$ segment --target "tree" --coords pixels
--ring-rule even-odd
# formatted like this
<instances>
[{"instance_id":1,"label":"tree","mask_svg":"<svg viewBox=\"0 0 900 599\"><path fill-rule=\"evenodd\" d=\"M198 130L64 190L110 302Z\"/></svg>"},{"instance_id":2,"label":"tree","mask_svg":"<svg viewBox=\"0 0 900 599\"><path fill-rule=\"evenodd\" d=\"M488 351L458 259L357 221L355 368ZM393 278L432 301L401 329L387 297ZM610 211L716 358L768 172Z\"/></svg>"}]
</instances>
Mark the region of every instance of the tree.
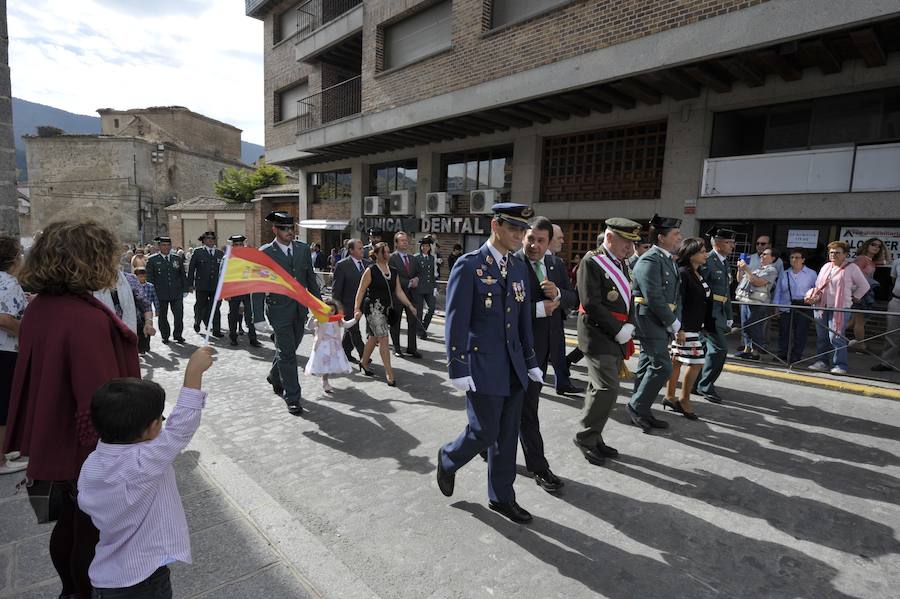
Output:
<instances>
[{"instance_id":1,"label":"tree","mask_svg":"<svg viewBox=\"0 0 900 599\"><path fill-rule=\"evenodd\" d=\"M54 126L46 125L36 126L37 136L40 137L55 137L64 135L65 131L62 129Z\"/></svg>"},{"instance_id":2,"label":"tree","mask_svg":"<svg viewBox=\"0 0 900 599\"><path fill-rule=\"evenodd\" d=\"M255 190L272 185L285 184L285 174L280 168L262 163L253 172L240 168L230 167L225 170L221 181L215 184L214 188L217 195L227 201L243 203L249 202L253 199Z\"/></svg>"}]
</instances>

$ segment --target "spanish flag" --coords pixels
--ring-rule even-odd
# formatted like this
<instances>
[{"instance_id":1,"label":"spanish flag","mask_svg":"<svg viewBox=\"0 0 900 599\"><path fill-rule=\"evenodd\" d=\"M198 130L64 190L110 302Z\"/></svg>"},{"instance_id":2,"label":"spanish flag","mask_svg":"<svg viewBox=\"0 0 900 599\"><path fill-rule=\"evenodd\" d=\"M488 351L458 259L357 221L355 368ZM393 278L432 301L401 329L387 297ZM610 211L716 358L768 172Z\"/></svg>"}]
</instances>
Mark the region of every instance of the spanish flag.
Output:
<instances>
[{"instance_id":1,"label":"spanish flag","mask_svg":"<svg viewBox=\"0 0 900 599\"><path fill-rule=\"evenodd\" d=\"M343 314L331 314L331 307L313 295L292 276L266 254L253 248L231 246L227 250L218 285L217 297L223 299L254 293L273 293L288 296L310 309L317 320L321 322L342 320Z\"/></svg>"}]
</instances>

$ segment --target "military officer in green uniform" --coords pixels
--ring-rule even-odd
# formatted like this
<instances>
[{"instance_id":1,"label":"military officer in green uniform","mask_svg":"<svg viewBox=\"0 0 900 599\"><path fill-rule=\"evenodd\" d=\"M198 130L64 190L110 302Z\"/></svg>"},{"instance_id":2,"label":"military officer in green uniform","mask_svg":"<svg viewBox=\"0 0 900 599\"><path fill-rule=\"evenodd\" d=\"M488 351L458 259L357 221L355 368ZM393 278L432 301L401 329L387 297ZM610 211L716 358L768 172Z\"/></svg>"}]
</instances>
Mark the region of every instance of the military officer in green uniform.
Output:
<instances>
[{"instance_id":1,"label":"military officer in green uniform","mask_svg":"<svg viewBox=\"0 0 900 599\"><path fill-rule=\"evenodd\" d=\"M159 251L149 257L146 266L147 280L154 285L159 301L159 309L158 320L163 343L168 344L171 331L173 340L183 344L183 298L186 294L188 288L183 257L171 252L171 238L164 236L153 239L158 245ZM168 320L168 312L171 308L173 319L173 330L171 330Z\"/></svg>"},{"instance_id":2,"label":"military officer in green uniform","mask_svg":"<svg viewBox=\"0 0 900 599\"><path fill-rule=\"evenodd\" d=\"M588 462L600 466L605 459L618 457L618 451L604 443L602 432L617 399L620 386L620 373L624 362L634 351L632 336L635 328L632 322L631 280L627 257L633 251L635 242L640 241L641 225L629 219L614 217L605 220L605 232L598 239L598 247L584 255L577 272L578 296L581 302L577 324L578 346L587 360L589 382L585 394L585 401L580 421L581 425L573 440Z\"/></svg>"},{"instance_id":3,"label":"military officer in green uniform","mask_svg":"<svg viewBox=\"0 0 900 599\"><path fill-rule=\"evenodd\" d=\"M727 354L726 334L730 331L733 325L733 316L730 298L730 288L732 280L731 269L728 263L728 257L734 252L736 232L726 228L715 228L708 232L712 245L712 250L709 254L705 265L700 268L700 272L710 288L711 297L704 327L704 339L706 347L705 362L696 386L697 392L713 403L722 403L722 399L715 387L715 383L722 372Z\"/></svg>"},{"instance_id":4,"label":"military officer in green uniform","mask_svg":"<svg viewBox=\"0 0 900 599\"><path fill-rule=\"evenodd\" d=\"M412 289L412 300L421 321L422 326L418 333L419 338L428 339L427 331L435 310L436 300L436 259L433 254L433 239L429 236L425 236L419 242L420 251L414 256L420 267L420 272L418 285ZM427 304L428 312L423 318L423 309Z\"/></svg>"},{"instance_id":5,"label":"military officer in green uniform","mask_svg":"<svg viewBox=\"0 0 900 599\"><path fill-rule=\"evenodd\" d=\"M243 318L247 328L249 343L252 347L262 347L261 343L258 341L253 316L253 307L251 301L251 294L244 294L246 295L235 296L228 299L229 310L228 319L230 346L238 346L238 336L239 324ZM243 235L233 235L229 237L229 241L233 247L243 247L247 238Z\"/></svg>"},{"instance_id":6,"label":"military officer in green uniform","mask_svg":"<svg viewBox=\"0 0 900 599\"><path fill-rule=\"evenodd\" d=\"M300 415L303 411L300 401L301 393L298 376L296 352L302 340L308 315L308 309L297 301L285 295L269 293L266 298L266 314L275 334L276 355L267 380L272 386L275 393L283 397L291 414ZM271 224L275 239L259 249L281 266L314 296L321 298L309 246L305 242L293 240L294 220L289 213L276 211L269 214L265 220Z\"/></svg>"},{"instance_id":7,"label":"military officer in green uniform","mask_svg":"<svg viewBox=\"0 0 900 599\"><path fill-rule=\"evenodd\" d=\"M194 322L194 331L199 333L201 324L208 327L211 311L213 311L212 330L212 335L219 338L224 336L221 330L221 316L220 311L221 301L217 301L213 307L213 300L218 283L220 268L225 254L216 247L216 234L212 231L207 231L197 239L202 242L203 246L195 249L192 254L188 269L187 283L195 293Z\"/></svg>"},{"instance_id":8,"label":"military officer in green uniform","mask_svg":"<svg viewBox=\"0 0 900 599\"><path fill-rule=\"evenodd\" d=\"M680 245L683 237L680 231L681 219L655 216L650 221L650 238L655 245L640 257L635 266L632 276L632 287L635 312L636 338L641 342L641 351L634 382L634 391L627 408L632 422L648 433L653 428L668 428L668 423L653 416L651 407L662 387L667 383L672 371L672 365L669 350L670 339L680 330L680 280L678 270L672 256Z\"/></svg>"}]
</instances>

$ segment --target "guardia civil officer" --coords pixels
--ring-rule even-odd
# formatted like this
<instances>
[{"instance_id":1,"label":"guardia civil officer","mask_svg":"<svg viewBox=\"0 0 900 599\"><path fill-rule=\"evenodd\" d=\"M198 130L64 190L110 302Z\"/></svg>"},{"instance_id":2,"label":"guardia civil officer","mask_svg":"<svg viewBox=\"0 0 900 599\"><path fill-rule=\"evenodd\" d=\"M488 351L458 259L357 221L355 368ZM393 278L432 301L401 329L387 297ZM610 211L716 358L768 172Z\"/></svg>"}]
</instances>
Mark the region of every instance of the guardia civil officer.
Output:
<instances>
[{"instance_id":1,"label":"guardia civil officer","mask_svg":"<svg viewBox=\"0 0 900 599\"><path fill-rule=\"evenodd\" d=\"M188 287L184 258L171 251L171 238L164 236L153 239L158 245L159 251L149 257L146 266L147 280L154 285L159 302L159 308L158 321L163 343L168 344L171 331L173 340L180 343L186 342L183 336L183 298L187 291ZM173 324L173 331L170 327L168 320L169 308L172 312Z\"/></svg>"},{"instance_id":2,"label":"guardia civil officer","mask_svg":"<svg viewBox=\"0 0 900 599\"><path fill-rule=\"evenodd\" d=\"M221 317L220 313L221 301L216 302L214 307L212 301L214 297L224 253L216 247L216 234L212 231L207 231L197 239L204 245L195 249L190 259L187 278L189 287L195 292L194 323L193 327L195 332L200 333L200 325L209 326L210 311L214 310L212 326L212 335L219 338L224 336L221 330Z\"/></svg>"},{"instance_id":3,"label":"guardia civil officer","mask_svg":"<svg viewBox=\"0 0 900 599\"><path fill-rule=\"evenodd\" d=\"M363 246L363 257L368 258L372 250L376 244L381 242L384 234L383 230L379 227L370 227L367 232L368 236L368 243Z\"/></svg>"},{"instance_id":4,"label":"guardia civil officer","mask_svg":"<svg viewBox=\"0 0 900 599\"><path fill-rule=\"evenodd\" d=\"M460 256L449 275L445 328L449 375L452 385L466 392L469 423L458 438L438 449L437 484L442 493L449 497L453 494L456 472L482 450L487 449L489 507L516 522L529 522L532 516L517 504L513 487L518 436L524 391L530 380L541 381L541 374L533 348L531 305L527 281L528 267L512 254L522 246L523 235L533 211L523 204L501 203L494 205L490 238L479 250Z\"/></svg>"},{"instance_id":5,"label":"guardia civil officer","mask_svg":"<svg viewBox=\"0 0 900 599\"><path fill-rule=\"evenodd\" d=\"M419 280L417 286L412 289L412 295L411 299L421 320L422 326L418 333L419 339L428 339L427 331L435 310L437 290L436 283L437 264L433 252L434 240L429 235L419 240L419 252L414 256L419 265ZM423 306L428 306L428 314L423 316Z\"/></svg>"},{"instance_id":6,"label":"guardia civil officer","mask_svg":"<svg viewBox=\"0 0 900 599\"><path fill-rule=\"evenodd\" d=\"M672 370L669 348L670 339L680 330L680 278L672 255L680 245L683 236L680 231L681 219L655 216L650 221L649 238L654 241L654 246L640 257L635 266L632 277L633 298L636 310L635 319L636 332L635 337L640 340L641 350L634 382L634 392L627 408L633 423L649 433L652 428L668 428L668 423L653 416L651 407L661 389L667 382Z\"/></svg>"},{"instance_id":7,"label":"guardia civil officer","mask_svg":"<svg viewBox=\"0 0 900 599\"><path fill-rule=\"evenodd\" d=\"M300 415L303 411L300 402L300 390L296 352L302 340L309 309L286 295L268 293L266 299L266 315L275 335L276 355L267 380L272 386L275 393L283 397L291 414ZM313 295L320 298L320 292L314 271L310 250L308 244L293 239L294 221L292 216L285 212L275 211L266 216L266 221L272 224L273 241L259 248L281 266Z\"/></svg>"},{"instance_id":8,"label":"guardia civil officer","mask_svg":"<svg viewBox=\"0 0 900 599\"><path fill-rule=\"evenodd\" d=\"M257 335L253 320L253 308L250 294L232 297L228 301L229 309L228 318L230 346L238 346L238 327L242 317L246 325L250 345L254 347L262 347L261 343L257 340ZM247 238L243 235L231 235L229 240L233 247L243 247Z\"/></svg>"},{"instance_id":9,"label":"guardia civil officer","mask_svg":"<svg viewBox=\"0 0 900 599\"><path fill-rule=\"evenodd\" d=\"M629 219L615 217L606 219L604 233L598 237L598 247L585 255L578 268L577 287L581 302L577 324L578 344L587 361L589 383L585 393L585 401L580 421L581 425L573 440L587 461L595 465L602 465L606 458L618 458L618 451L604 442L602 433L617 399L623 362L633 353L634 347L631 341L634 331L631 295L631 273L627 258L635 243L640 241L641 225Z\"/></svg>"},{"instance_id":10,"label":"guardia civil officer","mask_svg":"<svg viewBox=\"0 0 900 599\"><path fill-rule=\"evenodd\" d=\"M722 372L727 354L726 334L731 330L733 323L732 308L730 298L730 291L732 279L731 269L728 263L728 257L734 252L736 232L726 228L714 228L708 232L712 246L705 265L701 266L700 273L710 288L712 302L709 303L703 334L706 347L706 358L696 387L698 392L709 401L715 403L722 403L722 399L715 387L715 383Z\"/></svg>"}]
</instances>

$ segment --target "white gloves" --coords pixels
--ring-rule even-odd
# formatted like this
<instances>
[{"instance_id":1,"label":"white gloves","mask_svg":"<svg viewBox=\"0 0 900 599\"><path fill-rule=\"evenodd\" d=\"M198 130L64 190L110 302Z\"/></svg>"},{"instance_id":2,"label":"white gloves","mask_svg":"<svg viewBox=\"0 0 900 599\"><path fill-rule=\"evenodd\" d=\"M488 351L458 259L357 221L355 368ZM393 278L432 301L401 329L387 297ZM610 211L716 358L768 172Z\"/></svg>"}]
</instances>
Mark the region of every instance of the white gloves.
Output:
<instances>
[{"instance_id":1,"label":"white gloves","mask_svg":"<svg viewBox=\"0 0 900 599\"><path fill-rule=\"evenodd\" d=\"M456 388L460 390L465 392L470 391L475 392L476 390L475 384L473 379L470 375L465 377L455 378L450 379L451 384Z\"/></svg>"},{"instance_id":2,"label":"white gloves","mask_svg":"<svg viewBox=\"0 0 900 599\"><path fill-rule=\"evenodd\" d=\"M676 319L668 328L670 332L674 333L672 334L677 334L678 332L681 328L681 324L680 320Z\"/></svg>"},{"instance_id":3,"label":"white gloves","mask_svg":"<svg viewBox=\"0 0 900 599\"><path fill-rule=\"evenodd\" d=\"M436 299L438 296L438 290L436 286L435 289L433 291L433 295Z\"/></svg>"},{"instance_id":4,"label":"white gloves","mask_svg":"<svg viewBox=\"0 0 900 599\"><path fill-rule=\"evenodd\" d=\"M616 342L620 344L624 344L628 342L632 338L635 328L634 324L628 323L624 323L618 334L614 338Z\"/></svg>"},{"instance_id":5,"label":"white gloves","mask_svg":"<svg viewBox=\"0 0 900 599\"><path fill-rule=\"evenodd\" d=\"M733 320L729 320L725 322L727 323L726 324L729 329L733 328L734 322Z\"/></svg>"},{"instance_id":6,"label":"white gloves","mask_svg":"<svg viewBox=\"0 0 900 599\"><path fill-rule=\"evenodd\" d=\"M543 382L543 374L540 368L535 367L528 370L528 377L531 381L538 382Z\"/></svg>"}]
</instances>

